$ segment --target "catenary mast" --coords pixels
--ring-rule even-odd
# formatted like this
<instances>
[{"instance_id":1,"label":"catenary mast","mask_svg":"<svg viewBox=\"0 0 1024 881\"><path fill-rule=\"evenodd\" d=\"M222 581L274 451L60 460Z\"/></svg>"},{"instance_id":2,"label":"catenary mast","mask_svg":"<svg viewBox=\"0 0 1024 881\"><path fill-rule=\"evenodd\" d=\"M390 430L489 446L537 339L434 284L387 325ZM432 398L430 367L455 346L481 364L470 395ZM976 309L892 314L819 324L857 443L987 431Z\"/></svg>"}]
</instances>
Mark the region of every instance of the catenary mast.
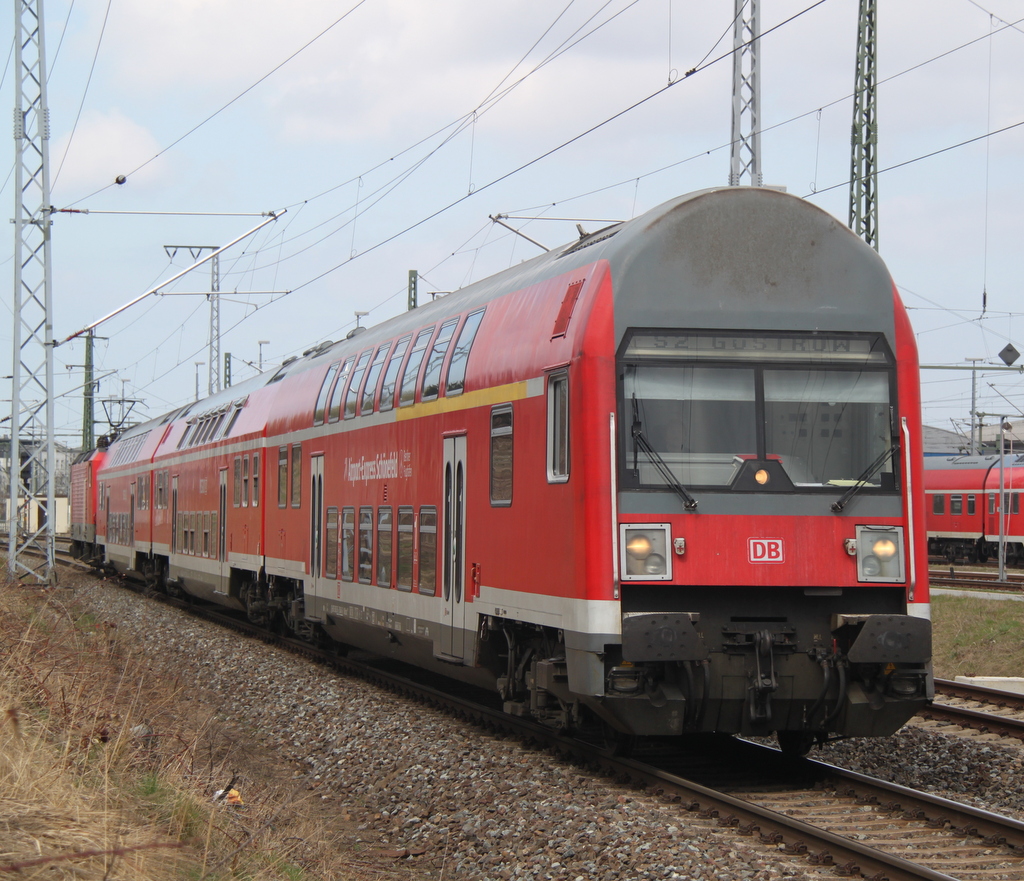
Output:
<instances>
[{"instance_id":1,"label":"catenary mast","mask_svg":"<svg viewBox=\"0 0 1024 881\"><path fill-rule=\"evenodd\" d=\"M735 0L732 106L731 155L729 185L745 183L760 187L763 181L760 158L760 93L758 52L760 31L759 12L759 0Z\"/></svg>"},{"instance_id":2,"label":"catenary mast","mask_svg":"<svg viewBox=\"0 0 1024 881\"><path fill-rule=\"evenodd\" d=\"M10 459L10 488L8 568L12 575L46 584L54 581L54 487L55 447L53 423L53 353L50 237L51 223L48 146L49 124L47 104L42 0L14 0L15 68L17 78L14 120L15 155L14 271L12 348L13 354ZM41 560L32 554L41 552Z\"/></svg>"},{"instance_id":3,"label":"catenary mast","mask_svg":"<svg viewBox=\"0 0 1024 881\"><path fill-rule=\"evenodd\" d=\"M878 251L877 153L878 135L876 97L876 0L860 0L852 132L849 227Z\"/></svg>"}]
</instances>

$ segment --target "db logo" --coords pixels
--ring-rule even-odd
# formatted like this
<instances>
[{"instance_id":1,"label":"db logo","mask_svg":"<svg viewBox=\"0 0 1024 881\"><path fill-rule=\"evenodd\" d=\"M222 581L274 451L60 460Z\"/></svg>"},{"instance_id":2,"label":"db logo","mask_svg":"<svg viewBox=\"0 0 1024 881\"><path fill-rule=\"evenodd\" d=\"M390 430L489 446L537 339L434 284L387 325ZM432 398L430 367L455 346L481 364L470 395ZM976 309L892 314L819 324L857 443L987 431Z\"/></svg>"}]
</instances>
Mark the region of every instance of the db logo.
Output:
<instances>
[{"instance_id":1,"label":"db logo","mask_svg":"<svg viewBox=\"0 0 1024 881\"><path fill-rule=\"evenodd\" d=\"M748 543L748 560L752 563L779 563L784 562L783 544L782 539L772 538L749 538Z\"/></svg>"}]
</instances>

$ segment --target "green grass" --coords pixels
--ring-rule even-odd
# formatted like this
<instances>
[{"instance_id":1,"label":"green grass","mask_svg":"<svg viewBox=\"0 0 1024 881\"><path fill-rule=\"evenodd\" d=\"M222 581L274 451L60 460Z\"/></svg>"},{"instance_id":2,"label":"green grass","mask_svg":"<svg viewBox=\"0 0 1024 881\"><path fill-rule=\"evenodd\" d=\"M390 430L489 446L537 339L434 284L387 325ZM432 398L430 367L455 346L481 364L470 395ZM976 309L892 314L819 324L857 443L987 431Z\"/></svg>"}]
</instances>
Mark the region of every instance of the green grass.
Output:
<instances>
[{"instance_id":1,"label":"green grass","mask_svg":"<svg viewBox=\"0 0 1024 881\"><path fill-rule=\"evenodd\" d=\"M936 677L951 679L958 675L1024 677L1024 602L988 600L971 597L939 596L932 598L933 642L933 663Z\"/></svg>"}]
</instances>

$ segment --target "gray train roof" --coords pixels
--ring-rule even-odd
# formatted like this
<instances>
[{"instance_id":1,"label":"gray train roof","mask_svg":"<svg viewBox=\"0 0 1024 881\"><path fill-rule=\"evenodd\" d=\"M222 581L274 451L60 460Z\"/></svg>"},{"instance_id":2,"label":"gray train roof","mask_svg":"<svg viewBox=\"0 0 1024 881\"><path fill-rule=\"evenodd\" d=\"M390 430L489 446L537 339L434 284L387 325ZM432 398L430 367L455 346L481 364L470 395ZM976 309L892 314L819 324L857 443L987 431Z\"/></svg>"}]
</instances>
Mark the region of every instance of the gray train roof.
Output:
<instances>
[{"instance_id":1,"label":"gray train roof","mask_svg":"<svg viewBox=\"0 0 1024 881\"><path fill-rule=\"evenodd\" d=\"M483 306L500 296L603 259L610 263L614 287L617 335L629 327L673 326L763 330L875 331L893 338L892 282L879 256L837 219L803 199L769 188L725 187L699 191L670 200L633 219L607 227L469 285L460 290L371 327L345 341L322 341L279 367L245 382L255 388L424 327L448 316ZM241 392L235 387L191 406L192 413L201 412Z\"/></svg>"}]
</instances>

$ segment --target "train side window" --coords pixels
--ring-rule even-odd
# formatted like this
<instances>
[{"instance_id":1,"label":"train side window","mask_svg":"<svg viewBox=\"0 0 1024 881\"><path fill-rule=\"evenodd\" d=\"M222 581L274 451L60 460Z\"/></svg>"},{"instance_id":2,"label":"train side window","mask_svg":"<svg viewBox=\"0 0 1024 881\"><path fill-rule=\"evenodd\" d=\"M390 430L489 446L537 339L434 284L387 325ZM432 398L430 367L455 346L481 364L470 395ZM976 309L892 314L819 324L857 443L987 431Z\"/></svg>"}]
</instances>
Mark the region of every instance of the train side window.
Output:
<instances>
[{"instance_id":1,"label":"train side window","mask_svg":"<svg viewBox=\"0 0 1024 881\"><path fill-rule=\"evenodd\" d=\"M252 478L252 507L259 507L260 489L259 485L260 479L260 453L253 453Z\"/></svg>"},{"instance_id":2,"label":"train side window","mask_svg":"<svg viewBox=\"0 0 1024 881\"><path fill-rule=\"evenodd\" d=\"M378 349L370 368L367 372L367 380L362 386L362 394L359 398L359 414L364 415L374 412L374 401L377 396L377 381L384 369L384 363L387 359L387 354L391 349L391 343L387 342Z\"/></svg>"},{"instance_id":3,"label":"train side window","mask_svg":"<svg viewBox=\"0 0 1024 881\"><path fill-rule=\"evenodd\" d=\"M398 374L402 364L403 358L411 340L411 336L406 336L397 343L389 359L382 384L378 411L383 412L392 410L396 403L395 394Z\"/></svg>"},{"instance_id":4,"label":"train side window","mask_svg":"<svg viewBox=\"0 0 1024 881\"><path fill-rule=\"evenodd\" d=\"M230 434L242 411L242 406L237 404L229 422L224 431L223 436L226 437Z\"/></svg>"},{"instance_id":5,"label":"train side window","mask_svg":"<svg viewBox=\"0 0 1024 881\"><path fill-rule=\"evenodd\" d=\"M328 422L335 422L339 420L341 413L342 399L350 372L355 359L353 356L345 360L331 394L328 410Z\"/></svg>"},{"instance_id":6,"label":"train side window","mask_svg":"<svg viewBox=\"0 0 1024 881\"><path fill-rule=\"evenodd\" d=\"M563 372L549 376L548 382L547 409L547 478L549 483L563 483L568 481L570 461L569 448L569 425L568 374Z\"/></svg>"},{"instance_id":7,"label":"train side window","mask_svg":"<svg viewBox=\"0 0 1024 881\"><path fill-rule=\"evenodd\" d=\"M482 319L484 311L482 309L468 316L460 332L453 351L449 366L446 385L446 396L461 394L464 388L469 354Z\"/></svg>"},{"instance_id":8,"label":"train side window","mask_svg":"<svg viewBox=\"0 0 1024 881\"><path fill-rule=\"evenodd\" d=\"M436 595L437 549L437 517L436 506L425 506L420 509L419 538L419 569L418 590L420 594Z\"/></svg>"},{"instance_id":9,"label":"train side window","mask_svg":"<svg viewBox=\"0 0 1024 881\"><path fill-rule=\"evenodd\" d=\"M950 494L950 514L955 516L956 515L962 515L962 494Z\"/></svg>"},{"instance_id":10,"label":"train side window","mask_svg":"<svg viewBox=\"0 0 1024 881\"><path fill-rule=\"evenodd\" d=\"M378 509L377 524L377 553L376 584L382 587L390 587L392 583L392 508L388 506L383 506Z\"/></svg>"},{"instance_id":11,"label":"train side window","mask_svg":"<svg viewBox=\"0 0 1024 881\"><path fill-rule=\"evenodd\" d=\"M391 348L391 343L386 343L379 348L369 368L360 401L359 413L365 415L373 412L377 385L388 354Z\"/></svg>"},{"instance_id":12,"label":"train side window","mask_svg":"<svg viewBox=\"0 0 1024 881\"><path fill-rule=\"evenodd\" d=\"M396 583L398 588L404 590L411 590L413 582L414 540L414 521L413 508L409 506L399 506L398 511L397 566Z\"/></svg>"},{"instance_id":13,"label":"train side window","mask_svg":"<svg viewBox=\"0 0 1024 881\"><path fill-rule=\"evenodd\" d=\"M373 508L368 506L359 508L358 563L359 582L368 584L372 582L373 569L372 565L373 545Z\"/></svg>"},{"instance_id":14,"label":"train side window","mask_svg":"<svg viewBox=\"0 0 1024 881\"><path fill-rule=\"evenodd\" d=\"M250 463L249 456L247 455L242 458L242 486L241 501L242 507L247 507L249 503L249 469Z\"/></svg>"},{"instance_id":15,"label":"train side window","mask_svg":"<svg viewBox=\"0 0 1024 881\"><path fill-rule=\"evenodd\" d=\"M241 457L235 457L233 464L233 507L240 507L242 494L242 474Z\"/></svg>"},{"instance_id":16,"label":"train side window","mask_svg":"<svg viewBox=\"0 0 1024 881\"><path fill-rule=\"evenodd\" d=\"M325 557L323 569L325 578L333 579L337 578L339 515L337 507L328 507L326 516Z\"/></svg>"},{"instance_id":17,"label":"train side window","mask_svg":"<svg viewBox=\"0 0 1024 881\"><path fill-rule=\"evenodd\" d=\"M967 499L967 512L968 516L973 516L976 512L976 496L973 494L968 494Z\"/></svg>"},{"instance_id":18,"label":"train side window","mask_svg":"<svg viewBox=\"0 0 1024 881\"><path fill-rule=\"evenodd\" d=\"M341 546L341 578L346 581L353 581L355 574L355 512L353 507L344 507L342 511Z\"/></svg>"},{"instance_id":19,"label":"train side window","mask_svg":"<svg viewBox=\"0 0 1024 881\"><path fill-rule=\"evenodd\" d=\"M459 320L455 318L442 324L427 360L421 390L421 401L435 400L439 394L441 370L443 363L451 342L452 336Z\"/></svg>"},{"instance_id":20,"label":"train side window","mask_svg":"<svg viewBox=\"0 0 1024 881\"><path fill-rule=\"evenodd\" d=\"M933 505L932 510L933 514L940 515L945 514L945 496L940 493L933 494Z\"/></svg>"},{"instance_id":21,"label":"train side window","mask_svg":"<svg viewBox=\"0 0 1024 881\"><path fill-rule=\"evenodd\" d=\"M420 332L417 336L412 350L407 361L402 378L399 399L399 406L411 406L415 401L415 394L420 368L434 328L433 327Z\"/></svg>"},{"instance_id":22,"label":"train side window","mask_svg":"<svg viewBox=\"0 0 1024 881\"><path fill-rule=\"evenodd\" d=\"M996 498L995 494L989 494L988 501L988 514L995 514L995 502Z\"/></svg>"},{"instance_id":23,"label":"train side window","mask_svg":"<svg viewBox=\"0 0 1024 881\"><path fill-rule=\"evenodd\" d=\"M356 415L357 396L367 364L374 350L368 349L360 355L353 370L350 382L344 397L343 410L343 418L347 419L352 418Z\"/></svg>"},{"instance_id":24,"label":"train side window","mask_svg":"<svg viewBox=\"0 0 1024 881\"><path fill-rule=\"evenodd\" d=\"M301 450L301 444L291 444L291 507L296 508L301 507L301 489L302 485L301 476L301 465L302 461Z\"/></svg>"},{"instance_id":25,"label":"train side window","mask_svg":"<svg viewBox=\"0 0 1024 881\"><path fill-rule=\"evenodd\" d=\"M1012 494L1012 501L1011 514L1019 514L1020 510L1019 499L1020 495L1017 491Z\"/></svg>"},{"instance_id":26,"label":"train side window","mask_svg":"<svg viewBox=\"0 0 1024 881\"><path fill-rule=\"evenodd\" d=\"M288 446L279 446L278 473L278 505L281 509L287 506L288 494Z\"/></svg>"},{"instance_id":27,"label":"train side window","mask_svg":"<svg viewBox=\"0 0 1024 881\"><path fill-rule=\"evenodd\" d=\"M491 411L490 450L490 500L492 506L510 506L512 501L513 473L513 413L511 403L493 407Z\"/></svg>"},{"instance_id":28,"label":"train side window","mask_svg":"<svg viewBox=\"0 0 1024 881\"><path fill-rule=\"evenodd\" d=\"M210 537L211 527L210 512L204 512L202 516L203 518L202 554L205 557L210 556Z\"/></svg>"},{"instance_id":29,"label":"train side window","mask_svg":"<svg viewBox=\"0 0 1024 881\"><path fill-rule=\"evenodd\" d=\"M340 365L340 361L330 365L319 392L315 405L313 423L315 425L320 425L324 423L326 414L327 403L332 386L333 381Z\"/></svg>"}]
</instances>

